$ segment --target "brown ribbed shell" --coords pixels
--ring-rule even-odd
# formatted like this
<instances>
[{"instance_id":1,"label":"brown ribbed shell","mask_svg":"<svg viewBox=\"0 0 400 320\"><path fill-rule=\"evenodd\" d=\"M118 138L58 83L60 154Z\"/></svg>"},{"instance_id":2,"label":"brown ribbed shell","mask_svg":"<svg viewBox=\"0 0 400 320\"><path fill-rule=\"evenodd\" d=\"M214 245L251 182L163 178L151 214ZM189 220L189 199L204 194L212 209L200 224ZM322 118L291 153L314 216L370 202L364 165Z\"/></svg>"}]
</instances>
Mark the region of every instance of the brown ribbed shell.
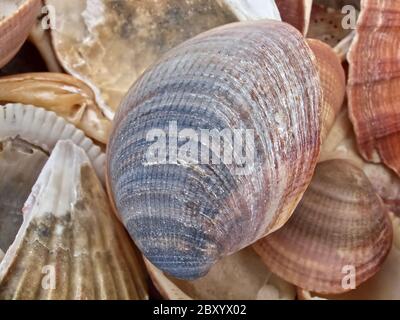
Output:
<instances>
[{"instance_id":1,"label":"brown ribbed shell","mask_svg":"<svg viewBox=\"0 0 400 320\"><path fill-rule=\"evenodd\" d=\"M146 282L140 258L124 229L114 215L108 201L107 196L84 151L70 141L60 141L54 148L37 181L33 187L32 192L25 204L23 211L24 219L17 236L0 263L0 299L147 299Z\"/></svg>"},{"instance_id":2,"label":"brown ribbed shell","mask_svg":"<svg viewBox=\"0 0 400 320\"><path fill-rule=\"evenodd\" d=\"M18 1L13 5L18 5L18 8L15 12L11 13L5 17L2 16L4 12L0 12L0 68L9 62L13 58L29 35L30 30L34 24L41 5L41 0L26 0L24 1ZM9 4L4 3L0 5L0 9Z\"/></svg>"},{"instance_id":3,"label":"brown ribbed shell","mask_svg":"<svg viewBox=\"0 0 400 320\"><path fill-rule=\"evenodd\" d=\"M346 83L345 74L339 58L335 52L330 46L319 40L313 39L307 39L307 42L316 57L322 90L323 96L321 112L321 141L324 141L334 122L336 117L342 106L346 88Z\"/></svg>"},{"instance_id":4,"label":"brown ribbed shell","mask_svg":"<svg viewBox=\"0 0 400 320\"><path fill-rule=\"evenodd\" d=\"M345 267L350 266L355 267L355 286L360 285L376 273L384 261L392 245L392 227L386 209L367 178L361 170L345 160L331 160L318 164L312 181L291 218L281 229L259 241L254 245L255 251L259 254L270 270L289 282L308 290L323 293L340 293L349 290L342 282L346 274Z\"/></svg>"},{"instance_id":5,"label":"brown ribbed shell","mask_svg":"<svg viewBox=\"0 0 400 320\"><path fill-rule=\"evenodd\" d=\"M357 33L350 50L348 56L350 66L348 88L348 97L350 118L354 126L358 145L361 155L368 161L383 163L400 175L400 76L400 31L400 2L393 0L384 1L370 0L361 1L361 12L357 26Z\"/></svg>"},{"instance_id":6,"label":"brown ribbed shell","mask_svg":"<svg viewBox=\"0 0 400 320\"><path fill-rule=\"evenodd\" d=\"M312 5L312 0L275 0L276 4L278 7L282 20L282 21L286 22L290 24L300 31L303 35L307 34L308 29Z\"/></svg>"},{"instance_id":7,"label":"brown ribbed shell","mask_svg":"<svg viewBox=\"0 0 400 320\"><path fill-rule=\"evenodd\" d=\"M321 90L314 57L305 40L296 29L285 23L267 20L258 22L236 23L213 29L187 41L164 55L152 68L148 69L130 90L119 109L108 147L108 182L121 218L138 246L149 260L162 270L177 277L194 278L204 275L213 264L223 256L235 252L280 227L287 221L311 179L318 155L320 142L320 126L319 119ZM145 138L152 129L161 129L168 139L175 139L176 133L169 133L171 122L178 130L189 129L200 135L201 130L250 130L254 135L254 140L248 140L248 148L254 150L253 156L245 150L250 160L240 167L235 160L231 163L223 162L222 153L218 153L204 142L200 143L220 159L220 164L208 157L204 162L195 153L167 163L148 161L147 154L154 142ZM200 146L193 140L189 140L189 145ZM227 150L233 147L228 141Z\"/></svg>"}]
</instances>

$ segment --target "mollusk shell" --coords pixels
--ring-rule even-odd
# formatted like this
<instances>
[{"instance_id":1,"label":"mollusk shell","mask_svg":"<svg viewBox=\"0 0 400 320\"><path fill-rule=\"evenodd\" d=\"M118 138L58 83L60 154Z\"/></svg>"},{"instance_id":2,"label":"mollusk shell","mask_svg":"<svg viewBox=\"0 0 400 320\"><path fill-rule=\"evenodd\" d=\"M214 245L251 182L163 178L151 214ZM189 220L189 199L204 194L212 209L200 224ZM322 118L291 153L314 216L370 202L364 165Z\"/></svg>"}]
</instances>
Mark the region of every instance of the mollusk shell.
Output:
<instances>
[{"instance_id":1,"label":"mollusk shell","mask_svg":"<svg viewBox=\"0 0 400 320\"><path fill-rule=\"evenodd\" d=\"M346 160L337 160L324 161L318 164L312 181L291 218L281 229L259 241L253 246L270 270L289 282L308 290L323 293L341 293L351 289L342 283L348 271L353 269L355 278L355 286L360 285L376 273L384 261L391 247L392 241L392 227L386 209L367 178L361 170Z\"/></svg>"},{"instance_id":2,"label":"mollusk shell","mask_svg":"<svg viewBox=\"0 0 400 320\"><path fill-rule=\"evenodd\" d=\"M312 5L312 0L275 0L276 4L278 7L282 21L286 22L290 24L300 31L303 35L307 34L309 23Z\"/></svg>"},{"instance_id":3,"label":"mollusk shell","mask_svg":"<svg viewBox=\"0 0 400 320\"><path fill-rule=\"evenodd\" d=\"M47 4L54 6L59 25L57 29L51 30L52 42L57 57L62 66L67 72L84 81L95 91L98 103L107 117L111 119L122 98L130 87L146 68L156 61L163 53L187 39L214 27L235 21L264 18L275 18L280 19L278 10L272 0L218 0L126 0L122 1L104 0L71 0L67 1L51 0L46 0Z\"/></svg>"},{"instance_id":4,"label":"mollusk shell","mask_svg":"<svg viewBox=\"0 0 400 320\"><path fill-rule=\"evenodd\" d=\"M357 25L357 33L349 52L348 57L350 66L348 88L349 114L355 130L359 151L367 161L383 163L400 175L400 114L399 109L400 93L398 89L400 85L400 59L399 55L400 35L399 31L400 21L400 1L385 1L367 0L361 2L361 13Z\"/></svg>"},{"instance_id":5,"label":"mollusk shell","mask_svg":"<svg viewBox=\"0 0 400 320\"><path fill-rule=\"evenodd\" d=\"M15 139L0 140L0 235L0 250L6 251L13 241L22 222L23 217L21 211L24 203L29 195L34 184L41 170L49 156L44 151L17 138Z\"/></svg>"},{"instance_id":6,"label":"mollusk shell","mask_svg":"<svg viewBox=\"0 0 400 320\"><path fill-rule=\"evenodd\" d=\"M267 21L236 23L213 29L187 41L164 55L153 67L147 70L131 89L118 110L108 148L107 175L110 190L121 218L139 248L150 261L163 271L179 278L191 279L205 275L211 266L223 256L236 252L282 226L290 216L311 179L318 155L320 143L320 86L314 56L299 32L285 22ZM179 139L187 142L186 146L205 150L206 160L195 152L185 153L175 161L173 142L167 159L151 159L154 140L149 139L149 133L166 133L165 138L172 142L183 128L197 135L203 130L231 131L235 129L241 134L253 133L246 143L246 160L225 161L214 142L209 146L209 136L199 143L182 133ZM233 142L225 139L225 151L233 150ZM235 154L243 154L243 144L236 147ZM165 152L161 143L160 155ZM177 132L172 129L176 124Z\"/></svg>"},{"instance_id":7,"label":"mollusk shell","mask_svg":"<svg viewBox=\"0 0 400 320\"><path fill-rule=\"evenodd\" d=\"M71 140L77 145L84 149L91 161L100 179L104 180L105 157L100 148L93 143L83 132L57 115L53 112L44 109L29 105L17 104L8 104L4 106L0 106L0 140L18 137L32 144L37 146L50 153L58 140Z\"/></svg>"},{"instance_id":8,"label":"mollusk shell","mask_svg":"<svg viewBox=\"0 0 400 320\"><path fill-rule=\"evenodd\" d=\"M323 142L334 123L336 117L342 106L345 94L346 86L346 82L344 70L338 57L335 52L330 46L319 40L311 39L307 39L307 42L314 54L316 58L323 96L321 112L321 139Z\"/></svg>"},{"instance_id":9,"label":"mollusk shell","mask_svg":"<svg viewBox=\"0 0 400 320\"><path fill-rule=\"evenodd\" d=\"M376 192L382 199L389 210L400 216L400 178L391 170L382 164L371 163L364 160L358 152L357 147L356 140L352 125L348 116L348 111L345 107L337 118L335 123L321 147L320 162L332 159L346 159L361 168L372 184Z\"/></svg>"},{"instance_id":10,"label":"mollusk shell","mask_svg":"<svg viewBox=\"0 0 400 320\"><path fill-rule=\"evenodd\" d=\"M349 300L400 300L400 218L390 214L393 227L394 238L393 245L389 253L389 254L378 273L354 290L338 295L320 295L315 293L307 292L306 290L298 289L298 297L301 299L305 299L309 300L314 299Z\"/></svg>"},{"instance_id":11,"label":"mollusk shell","mask_svg":"<svg viewBox=\"0 0 400 320\"><path fill-rule=\"evenodd\" d=\"M0 101L8 103L19 103L38 106L54 112L85 132L86 135L102 143L106 144L111 128L111 123L109 119L105 117L97 105L93 91L83 82L67 74L51 73L24 73L0 78Z\"/></svg>"},{"instance_id":12,"label":"mollusk shell","mask_svg":"<svg viewBox=\"0 0 400 320\"><path fill-rule=\"evenodd\" d=\"M2 0L0 4L0 68L9 62L15 55L21 47L28 36L31 28L34 24L41 5L41 0L20 0L14 1L6 0ZM4 17L3 14L7 14Z\"/></svg>"},{"instance_id":13,"label":"mollusk shell","mask_svg":"<svg viewBox=\"0 0 400 320\"><path fill-rule=\"evenodd\" d=\"M141 299L148 297L139 258L128 236L114 215L108 202L106 194L93 169L85 152L70 141L58 141L32 190L23 210L24 220L15 240L6 253L0 265L0 298L5 299Z\"/></svg>"},{"instance_id":14,"label":"mollusk shell","mask_svg":"<svg viewBox=\"0 0 400 320\"><path fill-rule=\"evenodd\" d=\"M205 299L229 300L234 299L241 299L248 300L252 299L263 300L294 300L296 296L296 292L294 286L274 275L268 270L254 251L249 247L231 255L223 258L215 265L205 277L193 281L189 281L174 279L167 276L153 265L149 261L145 260L146 267L155 285L164 298L174 300Z\"/></svg>"}]
</instances>

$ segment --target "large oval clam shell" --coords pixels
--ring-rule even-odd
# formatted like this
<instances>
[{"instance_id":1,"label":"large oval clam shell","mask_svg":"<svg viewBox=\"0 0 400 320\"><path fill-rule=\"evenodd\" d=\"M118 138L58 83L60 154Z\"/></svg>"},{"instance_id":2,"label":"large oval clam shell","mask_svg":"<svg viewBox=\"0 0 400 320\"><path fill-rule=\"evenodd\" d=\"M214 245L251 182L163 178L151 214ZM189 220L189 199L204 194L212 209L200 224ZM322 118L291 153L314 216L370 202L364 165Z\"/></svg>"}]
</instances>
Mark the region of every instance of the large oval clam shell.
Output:
<instances>
[{"instance_id":1,"label":"large oval clam shell","mask_svg":"<svg viewBox=\"0 0 400 320\"><path fill-rule=\"evenodd\" d=\"M213 299L220 300L235 300L239 299L248 300L293 300L297 296L293 286L270 272L252 249L248 247L232 255L223 258L215 265L205 277L192 281L188 281L171 278L158 269L147 260L145 260L147 269L155 285L164 298L174 300L204 299L207 300Z\"/></svg>"},{"instance_id":2,"label":"large oval clam shell","mask_svg":"<svg viewBox=\"0 0 400 320\"><path fill-rule=\"evenodd\" d=\"M34 145L38 146L49 153L54 147L57 141L69 139L79 146L84 149L91 161L100 179L104 179L105 160L105 156L101 149L97 146L80 130L62 118L58 116L53 112L44 109L29 105L17 104L8 104L4 106L0 106L0 139L14 138L18 137Z\"/></svg>"},{"instance_id":3,"label":"large oval clam shell","mask_svg":"<svg viewBox=\"0 0 400 320\"><path fill-rule=\"evenodd\" d=\"M0 264L0 297L5 299L147 299L147 291L143 272L141 268L140 259L124 229L114 215L108 202L106 194L91 165L91 162L83 150L69 141L58 141L37 180L23 209L24 220L15 240L6 253Z\"/></svg>"},{"instance_id":4,"label":"large oval clam shell","mask_svg":"<svg viewBox=\"0 0 400 320\"><path fill-rule=\"evenodd\" d=\"M363 0L361 4L361 13L357 24L356 35L349 52L348 57L350 67L349 71L348 92L349 110L350 118L354 126L359 150L364 159L377 163L383 163L400 175L400 146L399 142L400 136L400 114L398 110L400 98L399 92L400 80L399 76L400 68L400 59L399 55L400 35L398 28L400 24L400 1L393 1Z\"/></svg>"},{"instance_id":5,"label":"large oval clam shell","mask_svg":"<svg viewBox=\"0 0 400 320\"><path fill-rule=\"evenodd\" d=\"M164 55L160 60L145 72L128 93L117 113L108 149L108 182L121 218L138 246L149 260L162 270L177 277L191 279L204 275L218 259L241 249L282 226L290 216L311 178L318 155L320 142L320 84L313 54L302 36L296 29L285 23L268 20L257 22L240 22L213 29L187 41ZM149 133L160 132L170 141L178 138L178 132L186 128L196 135L205 132L238 132L242 135L254 133L254 138L248 138L246 144L236 145L235 153L246 154L247 160L227 159L211 143L208 135L200 144L206 147L207 156L199 158L199 152L185 153L174 161L174 146L165 161L151 159L154 140L149 139ZM181 136L181 142L187 141L191 148L199 148L199 143ZM226 150L234 149L233 140L225 145ZM159 155L167 151L161 146Z\"/></svg>"},{"instance_id":6,"label":"large oval clam shell","mask_svg":"<svg viewBox=\"0 0 400 320\"><path fill-rule=\"evenodd\" d=\"M387 258L378 273L357 288L346 293L337 295L322 295L306 291L307 290L298 289L298 297L305 300L316 299L345 300L400 300L400 218L390 214L393 227L394 239L392 247Z\"/></svg>"},{"instance_id":7,"label":"large oval clam shell","mask_svg":"<svg viewBox=\"0 0 400 320\"><path fill-rule=\"evenodd\" d=\"M9 62L15 55L21 47L28 36L31 28L34 24L41 5L41 0L2 0L0 3L0 68Z\"/></svg>"},{"instance_id":8,"label":"large oval clam shell","mask_svg":"<svg viewBox=\"0 0 400 320\"><path fill-rule=\"evenodd\" d=\"M67 72L84 81L95 91L99 105L103 108L103 112L111 119L121 100L130 87L146 68L156 61L162 54L185 40L214 27L239 20L244 20L275 17L280 19L279 14L272 0L250 0L246 1L236 0L127 0L122 1L102 0L71 0L67 1L51 0L46 0L47 4L52 5L55 9L58 28L51 31L53 47L60 63Z\"/></svg>"},{"instance_id":9,"label":"large oval clam shell","mask_svg":"<svg viewBox=\"0 0 400 320\"><path fill-rule=\"evenodd\" d=\"M254 247L270 270L280 276L287 281L305 289L322 293L340 293L350 290L349 286L343 284L349 269L354 271L354 285L358 286L367 280L378 271L390 250L392 243L392 227L386 209L367 178L359 168L347 161L338 159L323 162L318 164L312 181L291 218L281 229L257 242Z\"/></svg>"}]
</instances>

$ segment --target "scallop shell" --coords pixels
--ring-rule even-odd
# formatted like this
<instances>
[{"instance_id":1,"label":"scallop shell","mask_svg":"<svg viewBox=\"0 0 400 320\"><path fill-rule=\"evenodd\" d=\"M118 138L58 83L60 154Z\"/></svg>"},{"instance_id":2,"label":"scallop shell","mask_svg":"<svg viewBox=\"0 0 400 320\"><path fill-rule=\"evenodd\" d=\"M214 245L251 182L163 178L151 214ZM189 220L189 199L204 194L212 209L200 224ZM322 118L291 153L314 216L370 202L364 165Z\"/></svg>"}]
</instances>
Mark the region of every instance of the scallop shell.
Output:
<instances>
[{"instance_id":1,"label":"scallop shell","mask_svg":"<svg viewBox=\"0 0 400 320\"><path fill-rule=\"evenodd\" d=\"M400 146L398 142L400 138L400 114L398 110L400 97L399 92L400 80L398 76L400 71L400 61L399 52L400 36L398 29L400 22L400 2L396 1L361 1L361 12L357 26L357 34L349 52L348 57L350 66L348 88L349 112L355 131L359 150L364 159L373 162L383 163L400 175Z\"/></svg>"},{"instance_id":2,"label":"scallop shell","mask_svg":"<svg viewBox=\"0 0 400 320\"><path fill-rule=\"evenodd\" d=\"M308 300L315 299L346 300L400 300L400 222L400 218L392 214L390 215L393 225L394 239L392 248L387 258L383 264L380 271L369 280L362 284L356 289L343 294L335 295L328 295L322 296L299 288L298 293L299 298Z\"/></svg>"},{"instance_id":3,"label":"scallop shell","mask_svg":"<svg viewBox=\"0 0 400 320\"><path fill-rule=\"evenodd\" d=\"M316 57L322 90L323 96L321 118L321 139L323 142L334 123L335 119L341 108L344 100L346 85L345 73L339 58L333 49L328 45L319 40L311 39L307 39L308 44Z\"/></svg>"},{"instance_id":4,"label":"scallop shell","mask_svg":"<svg viewBox=\"0 0 400 320\"><path fill-rule=\"evenodd\" d=\"M48 110L53 111L58 115L63 117L78 128L85 132L86 135L104 144L108 141L108 137L111 129L111 124L110 120L106 118L97 105L93 91L83 82L67 74L51 73L24 73L0 78L0 101L5 102L20 103L42 107Z\"/></svg>"},{"instance_id":5,"label":"scallop shell","mask_svg":"<svg viewBox=\"0 0 400 320\"><path fill-rule=\"evenodd\" d=\"M376 192L381 197L385 204L391 211L400 216L400 178L391 170L381 164L376 164L365 161L358 152L356 142L356 140L352 125L348 116L347 108L344 108L338 117L328 136L322 146L320 156L320 161L339 158L349 160L357 166L362 169L371 182Z\"/></svg>"},{"instance_id":6,"label":"scallop shell","mask_svg":"<svg viewBox=\"0 0 400 320\"><path fill-rule=\"evenodd\" d=\"M146 68L156 61L164 52L182 42L202 32L217 26L240 20L274 17L280 19L276 6L272 0L221 0L217 1L213 0L126 0L122 1L102 0L71 0L67 1L51 0L46 0L47 4L54 6L56 14L57 29L51 31L53 47L60 63L67 72L84 81L94 90L98 99L98 103L107 117L111 119L122 98L134 82Z\"/></svg>"},{"instance_id":7,"label":"scallop shell","mask_svg":"<svg viewBox=\"0 0 400 320\"><path fill-rule=\"evenodd\" d=\"M84 149L91 161L100 179L104 179L105 157L100 148L93 143L83 132L57 115L53 112L40 108L28 105L18 104L8 104L4 106L0 106L0 140L18 137L28 142L41 148L49 153L54 147L57 141L69 139L79 146Z\"/></svg>"},{"instance_id":8,"label":"scallop shell","mask_svg":"<svg viewBox=\"0 0 400 320\"><path fill-rule=\"evenodd\" d=\"M8 139L0 141L0 235L0 250L6 251L14 240L23 219L21 212L24 203L29 195L34 184L41 170L48 158L48 154L39 148L18 139Z\"/></svg>"},{"instance_id":9,"label":"scallop shell","mask_svg":"<svg viewBox=\"0 0 400 320\"><path fill-rule=\"evenodd\" d=\"M121 218L139 248L150 261L166 273L181 278L192 279L205 275L211 266L222 257L235 252L282 226L290 216L311 179L318 155L320 142L319 131L320 84L313 55L300 33L285 22L267 21L236 23L213 29L187 41L166 54L136 82L127 95L117 113L108 148L108 179L110 190ZM224 155L208 137L224 136ZM226 138L232 131L243 138L235 143ZM179 135L180 142L187 142L183 148L173 145ZM167 148L162 142L163 136L170 141ZM237 154L247 155L238 160ZM203 138L195 139L202 134Z\"/></svg>"},{"instance_id":10,"label":"scallop shell","mask_svg":"<svg viewBox=\"0 0 400 320\"><path fill-rule=\"evenodd\" d=\"M0 68L9 62L15 55L28 37L30 29L34 24L41 5L41 0L2 0L0 4Z\"/></svg>"},{"instance_id":11,"label":"scallop shell","mask_svg":"<svg viewBox=\"0 0 400 320\"><path fill-rule=\"evenodd\" d=\"M282 21L286 22L290 24L300 31L304 35L306 35L308 30L312 5L313 0L275 0L277 6L279 10Z\"/></svg>"},{"instance_id":12,"label":"scallop shell","mask_svg":"<svg viewBox=\"0 0 400 320\"><path fill-rule=\"evenodd\" d=\"M114 215L108 202L106 194L93 169L85 152L70 141L58 141L32 190L23 210L24 221L14 242L8 250L0 265L0 298L5 299L147 299L147 291L139 258L128 236Z\"/></svg>"},{"instance_id":13,"label":"scallop shell","mask_svg":"<svg viewBox=\"0 0 400 320\"><path fill-rule=\"evenodd\" d=\"M295 287L280 278L272 274L265 266L252 249L248 247L232 255L225 257L215 265L205 277L194 281L188 281L171 278L166 275L149 262L145 260L147 269L155 285L164 298L174 300L184 300L197 299L208 300L212 299L221 300L294 300L296 296Z\"/></svg>"},{"instance_id":14,"label":"scallop shell","mask_svg":"<svg viewBox=\"0 0 400 320\"><path fill-rule=\"evenodd\" d=\"M392 243L392 226L386 210L380 198L374 191L368 179L360 169L347 161L338 159L323 162L318 164L312 181L290 220L281 229L259 241L253 246L270 270L287 281L307 290L323 293L339 293L347 291L351 288L346 285L348 280L345 276L352 270L356 287L366 281L378 271L390 250Z\"/></svg>"}]
</instances>

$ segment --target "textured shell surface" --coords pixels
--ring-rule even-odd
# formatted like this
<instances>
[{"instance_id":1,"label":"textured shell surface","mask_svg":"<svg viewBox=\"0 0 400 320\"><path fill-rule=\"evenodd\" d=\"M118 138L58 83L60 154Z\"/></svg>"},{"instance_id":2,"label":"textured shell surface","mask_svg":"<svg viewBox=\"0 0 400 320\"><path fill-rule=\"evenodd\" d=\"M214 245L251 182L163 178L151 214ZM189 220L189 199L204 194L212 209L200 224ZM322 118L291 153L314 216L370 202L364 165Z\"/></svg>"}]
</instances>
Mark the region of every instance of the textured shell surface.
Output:
<instances>
[{"instance_id":1,"label":"textured shell surface","mask_svg":"<svg viewBox=\"0 0 400 320\"><path fill-rule=\"evenodd\" d=\"M380 269L391 248L393 235L391 223L385 207L362 170L345 160L338 159L323 162L318 164L312 181L295 211L289 220L281 229L259 241L253 246L271 271L275 273L287 281L307 290L323 293L339 293L351 290L351 286L344 282L344 275L352 272L355 276L353 285L356 287L370 278Z\"/></svg>"},{"instance_id":2,"label":"textured shell surface","mask_svg":"<svg viewBox=\"0 0 400 320\"><path fill-rule=\"evenodd\" d=\"M349 73L348 90L349 112L351 120L354 126L359 150L362 156L367 160L373 162L383 163L400 175L400 145L399 141L400 123L400 115L399 110L400 94L398 89L400 85L399 73L400 69L400 35L399 31L400 21L400 1L386 1L366 0L361 2L361 13L357 24L356 35L349 52L348 57L350 66Z\"/></svg>"},{"instance_id":3,"label":"textured shell surface","mask_svg":"<svg viewBox=\"0 0 400 320\"><path fill-rule=\"evenodd\" d=\"M142 299L147 298L146 284L140 258L124 229L113 213L106 194L92 167L89 159L83 150L70 141L61 140L57 143L39 176L23 208L23 221L15 240L9 248L0 264L0 298L5 299Z\"/></svg>"},{"instance_id":4,"label":"textured shell surface","mask_svg":"<svg viewBox=\"0 0 400 320\"><path fill-rule=\"evenodd\" d=\"M51 0L46 0L47 4L54 6L59 27L51 32L52 43L59 61L66 71L89 84L95 92L99 103L106 115L111 119L122 98L134 82L146 68L157 60L164 52L182 42L202 32L217 26L240 20L244 20L275 17L280 20L279 14L272 0L162 0L125 0L121 1L107 0L71 0L67 1Z\"/></svg>"},{"instance_id":5,"label":"textured shell surface","mask_svg":"<svg viewBox=\"0 0 400 320\"><path fill-rule=\"evenodd\" d=\"M202 299L233 300L241 299L248 300L293 300L296 296L296 292L295 287L278 277L272 274L266 267L255 252L249 247L248 247L234 254L223 258L215 265L205 277L192 281L179 280L167 276L148 261L145 262L150 275L154 283L164 298L174 300Z\"/></svg>"},{"instance_id":6,"label":"textured shell surface","mask_svg":"<svg viewBox=\"0 0 400 320\"><path fill-rule=\"evenodd\" d=\"M279 228L286 222L310 181L319 152L320 138L320 85L314 56L299 32L286 23L267 20L258 22L240 22L213 29L187 41L167 53L141 76L126 96L117 113L108 148L107 172L108 184L121 218L139 248L151 262L166 273L180 278L191 279L205 275L211 266L222 257L247 246L261 237ZM233 139L217 140L224 150L215 147L208 134L205 139L192 137L201 135L202 130L219 134L238 130L241 135L251 136L244 143L233 146ZM154 134L161 132L161 139L156 147ZM168 153L162 142L168 140ZM229 158L225 152L236 155Z\"/></svg>"},{"instance_id":7,"label":"textured shell surface","mask_svg":"<svg viewBox=\"0 0 400 320\"><path fill-rule=\"evenodd\" d=\"M325 161L331 159L345 159L350 161L363 170L366 175L372 184L374 189L382 199L387 207L396 215L400 216L400 178L391 170L384 165L368 162L358 152L356 140L352 125L348 116L348 111L345 107L337 118L329 134L321 146L320 161Z\"/></svg>"},{"instance_id":8,"label":"textured shell surface","mask_svg":"<svg viewBox=\"0 0 400 320\"><path fill-rule=\"evenodd\" d=\"M48 154L39 148L32 145L18 138L14 139L5 139L0 142L0 241L0 250L6 251L14 240L23 219L22 212L22 208L41 170L48 158Z\"/></svg>"},{"instance_id":9,"label":"textured shell surface","mask_svg":"<svg viewBox=\"0 0 400 320\"><path fill-rule=\"evenodd\" d=\"M30 29L34 24L41 4L41 0L2 0L0 3L0 68L9 62L15 55L28 37Z\"/></svg>"},{"instance_id":10,"label":"textured shell surface","mask_svg":"<svg viewBox=\"0 0 400 320\"><path fill-rule=\"evenodd\" d=\"M322 91L323 96L321 110L321 141L324 141L335 121L336 116L338 115L343 104L346 87L345 73L340 60L337 54L330 46L319 40L313 39L307 39L307 42L314 54L316 58Z\"/></svg>"},{"instance_id":11,"label":"textured shell surface","mask_svg":"<svg viewBox=\"0 0 400 320\"><path fill-rule=\"evenodd\" d=\"M58 115L63 117L78 128L84 131L87 136L105 144L108 140L108 138L111 128L111 122L102 112L96 102L95 96L92 90L83 82L67 74L55 73L45 72L47 73L27 73L8 76L0 78L0 101L3 103L19 103L41 107L54 112Z\"/></svg>"},{"instance_id":12,"label":"textured shell surface","mask_svg":"<svg viewBox=\"0 0 400 320\"><path fill-rule=\"evenodd\" d=\"M303 290L299 289L298 292L298 297L302 299L319 299L342 300L400 300L400 218L391 214L390 216L392 221L394 237L393 244L388 256L378 273L355 289L343 294L333 295L321 295Z\"/></svg>"},{"instance_id":13,"label":"textured shell surface","mask_svg":"<svg viewBox=\"0 0 400 320\"><path fill-rule=\"evenodd\" d=\"M312 5L313 1L311 0L275 0L277 6L279 10L282 21L286 22L290 24L300 31L304 35L306 35L308 30L310 19Z\"/></svg>"},{"instance_id":14,"label":"textured shell surface","mask_svg":"<svg viewBox=\"0 0 400 320\"><path fill-rule=\"evenodd\" d=\"M78 129L72 124L67 122L64 118L57 116L54 112L50 111L30 105L16 104L7 104L4 106L0 105L0 139L4 140L8 138L14 138L18 137L25 141L38 147L49 153L54 147L58 140L70 140L85 150L93 165L100 179L104 182L105 172L105 155L102 151L99 146L95 145L92 140L85 136L84 132Z\"/></svg>"}]
</instances>

